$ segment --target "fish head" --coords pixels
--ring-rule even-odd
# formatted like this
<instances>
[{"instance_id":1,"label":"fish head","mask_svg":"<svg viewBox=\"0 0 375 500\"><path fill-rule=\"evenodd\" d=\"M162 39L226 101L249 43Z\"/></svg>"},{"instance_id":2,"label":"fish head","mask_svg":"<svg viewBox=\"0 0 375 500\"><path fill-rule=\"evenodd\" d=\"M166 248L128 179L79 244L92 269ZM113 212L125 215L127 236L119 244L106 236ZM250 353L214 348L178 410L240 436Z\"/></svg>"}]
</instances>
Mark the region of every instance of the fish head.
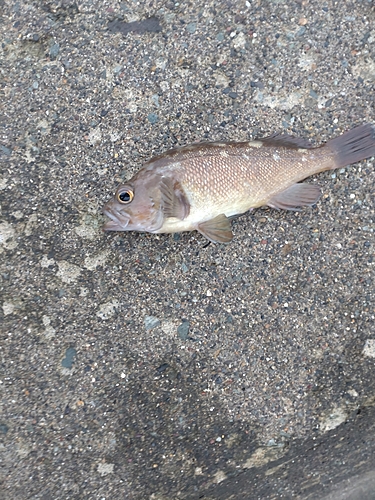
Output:
<instances>
[{"instance_id":1,"label":"fish head","mask_svg":"<svg viewBox=\"0 0 375 500\"><path fill-rule=\"evenodd\" d=\"M152 179L137 179L128 183L120 185L117 189L115 194L106 204L103 208L103 212L109 219L102 228L106 231L141 231L152 232L156 231L163 225L164 215L160 201L161 197L159 184L161 180L152 176Z\"/></svg>"}]
</instances>

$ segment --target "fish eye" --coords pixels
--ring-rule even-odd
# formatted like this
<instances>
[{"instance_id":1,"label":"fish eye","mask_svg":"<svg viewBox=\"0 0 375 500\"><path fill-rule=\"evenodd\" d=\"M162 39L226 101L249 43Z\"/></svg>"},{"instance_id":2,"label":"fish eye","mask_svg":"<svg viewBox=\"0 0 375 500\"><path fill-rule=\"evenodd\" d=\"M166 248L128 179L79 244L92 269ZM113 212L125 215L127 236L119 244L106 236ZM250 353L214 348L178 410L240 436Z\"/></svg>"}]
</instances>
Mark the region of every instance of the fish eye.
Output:
<instances>
[{"instance_id":1,"label":"fish eye","mask_svg":"<svg viewBox=\"0 0 375 500\"><path fill-rule=\"evenodd\" d=\"M122 204L126 204L130 203L133 199L134 197L134 193L131 189L127 188L127 189L120 190L117 194L117 198L118 202Z\"/></svg>"}]
</instances>

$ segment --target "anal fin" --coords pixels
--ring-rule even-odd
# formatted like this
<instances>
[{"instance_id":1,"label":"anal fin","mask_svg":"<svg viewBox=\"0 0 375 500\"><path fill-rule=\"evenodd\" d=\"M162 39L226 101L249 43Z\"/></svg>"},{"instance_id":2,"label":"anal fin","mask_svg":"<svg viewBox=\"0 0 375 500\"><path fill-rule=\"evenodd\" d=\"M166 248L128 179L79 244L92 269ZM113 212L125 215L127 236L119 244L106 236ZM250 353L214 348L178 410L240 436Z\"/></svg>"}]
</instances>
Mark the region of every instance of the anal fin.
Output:
<instances>
[{"instance_id":1,"label":"anal fin","mask_svg":"<svg viewBox=\"0 0 375 500\"><path fill-rule=\"evenodd\" d=\"M210 241L216 243L228 243L232 240L233 236L231 228L231 224L229 218L222 214L214 218L199 224L198 225L197 230Z\"/></svg>"},{"instance_id":2,"label":"anal fin","mask_svg":"<svg viewBox=\"0 0 375 500\"><path fill-rule=\"evenodd\" d=\"M289 187L283 191L273 196L267 203L268 206L278 209L291 210L298 210L299 207L314 205L321 196L321 190L318 185L303 183L298 183Z\"/></svg>"}]
</instances>

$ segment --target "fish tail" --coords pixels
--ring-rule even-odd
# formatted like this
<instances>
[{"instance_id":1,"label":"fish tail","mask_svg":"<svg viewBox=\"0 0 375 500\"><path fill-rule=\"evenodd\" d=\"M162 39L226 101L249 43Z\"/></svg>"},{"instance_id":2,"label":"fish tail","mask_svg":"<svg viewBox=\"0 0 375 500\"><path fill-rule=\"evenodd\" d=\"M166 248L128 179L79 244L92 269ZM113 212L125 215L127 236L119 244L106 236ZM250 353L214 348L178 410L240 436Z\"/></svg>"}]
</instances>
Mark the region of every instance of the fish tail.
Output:
<instances>
[{"instance_id":1,"label":"fish tail","mask_svg":"<svg viewBox=\"0 0 375 500\"><path fill-rule=\"evenodd\" d=\"M375 126L369 123L357 127L347 132L336 138L329 140L326 145L334 155L334 164L331 169L334 169L344 167L375 155Z\"/></svg>"},{"instance_id":2,"label":"fish tail","mask_svg":"<svg viewBox=\"0 0 375 500\"><path fill-rule=\"evenodd\" d=\"M366 123L355 128L327 142L326 146L331 150L334 155L334 164L331 169L344 167L365 159L375 155L375 126L370 123Z\"/></svg>"}]
</instances>

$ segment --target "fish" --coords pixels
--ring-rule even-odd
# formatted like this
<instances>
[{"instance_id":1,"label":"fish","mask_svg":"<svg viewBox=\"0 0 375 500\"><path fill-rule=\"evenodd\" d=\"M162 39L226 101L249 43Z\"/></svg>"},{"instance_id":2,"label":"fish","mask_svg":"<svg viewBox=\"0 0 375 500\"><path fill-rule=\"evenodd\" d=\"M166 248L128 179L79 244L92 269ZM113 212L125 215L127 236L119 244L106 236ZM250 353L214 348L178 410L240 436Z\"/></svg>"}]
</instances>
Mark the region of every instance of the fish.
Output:
<instances>
[{"instance_id":1,"label":"fish","mask_svg":"<svg viewBox=\"0 0 375 500\"><path fill-rule=\"evenodd\" d=\"M115 194L103 207L103 212L108 219L103 227L104 231L135 231L155 233L173 233L196 230L213 243L229 243L233 237L231 225L232 219L250 210L264 206L287 210L299 210L303 207L316 204L321 195L321 187L315 183L302 183L304 179L320 172L344 167L375 155L375 125L366 123L344 133L317 147L304 139L284 134L275 134L264 138L240 142L201 142L173 149L151 159L128 181L118 187Z\"/></svg>"}]
</instances>

